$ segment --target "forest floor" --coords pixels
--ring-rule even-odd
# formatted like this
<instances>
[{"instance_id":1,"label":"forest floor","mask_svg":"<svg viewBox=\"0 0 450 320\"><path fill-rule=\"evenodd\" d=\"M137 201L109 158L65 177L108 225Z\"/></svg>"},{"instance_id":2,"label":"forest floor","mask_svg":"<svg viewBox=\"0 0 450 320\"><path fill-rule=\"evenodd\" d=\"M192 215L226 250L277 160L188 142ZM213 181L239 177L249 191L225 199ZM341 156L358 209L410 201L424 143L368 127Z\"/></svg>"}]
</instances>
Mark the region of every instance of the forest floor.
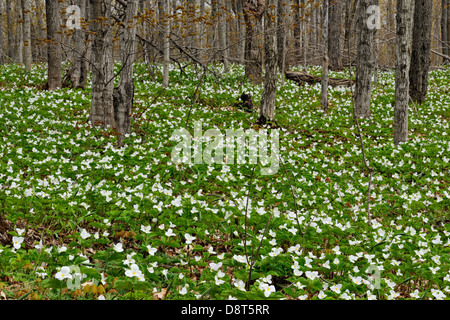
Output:
<instances>
[{"instance_id":1,"label":"forest floor","mask_svg":"<svg viewBox=\"0 0 450 320\"><path fill-rule=\"evenodd\" d=\"M409 108L409 142L394 146L394 73L381 71L373 90L371 120L360 120L367 160L374 170L368 199L369 173L364 165L352 109L350 88L344 87L329 88L329 111L325 114L320 107L320 84L299 86L291 81L279 82L275 114L276 125L263 128L256 125L262 85L254 86L245 80L243 67L234 66L225 74L219 65L211 66L221 77L207 73L198 87L203 70L189 65L182 74L176 67L170 73L170 88L162 88L160 67L151 76L145 65L135 65L135 96L131 133L125 140L125 147L118 148L114 132L88 126L90 88L83 90L62 89L51 92L41 90L46 78L45 65L36 65L28 75L21 66L0 66L0 299L266 299L450 299L450 243L449 138L450 69L431 71L428 99L423 105ZM232 129L253 130L258 134L278 132L280 163L270 174L263 174L264 163L252 164L249 157L229 163L175 164L171 156L177 143L176 132L195 134L195 125L202 123L202 130L214 129L223 134ZM244 91L252 96L255 112L248 114L234 105ZM332 77L349 78L346 72L331 72ZM309 67L308 73L320 75L320 67Z\"/></svg>"}]
</instances>

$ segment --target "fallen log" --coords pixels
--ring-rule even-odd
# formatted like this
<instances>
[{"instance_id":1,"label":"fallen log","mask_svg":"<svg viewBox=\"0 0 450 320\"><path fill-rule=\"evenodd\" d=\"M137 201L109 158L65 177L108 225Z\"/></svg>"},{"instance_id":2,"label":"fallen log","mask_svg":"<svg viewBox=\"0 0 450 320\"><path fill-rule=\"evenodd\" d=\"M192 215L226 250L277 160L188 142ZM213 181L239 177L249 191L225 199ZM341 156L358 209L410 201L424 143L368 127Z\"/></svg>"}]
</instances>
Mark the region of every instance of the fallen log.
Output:
<instances>
[{"instance_id":1,"label":"fallen log","mask_svg":"<svg viewBox=\"0 0 450 320\"><path fill-rule=\"evenodd\" d=\"M293 81L297 82L300 87L306 83L313 85L312 84L320 83L322 82L322 78L317 76L312 75L308 73L300 71L286 71L285 74L286 78ZM334 87L339 86L348 86L348 87L352 85L352 83L349 79L329 78L329 85Z\"/></svg>"}]
</instances>

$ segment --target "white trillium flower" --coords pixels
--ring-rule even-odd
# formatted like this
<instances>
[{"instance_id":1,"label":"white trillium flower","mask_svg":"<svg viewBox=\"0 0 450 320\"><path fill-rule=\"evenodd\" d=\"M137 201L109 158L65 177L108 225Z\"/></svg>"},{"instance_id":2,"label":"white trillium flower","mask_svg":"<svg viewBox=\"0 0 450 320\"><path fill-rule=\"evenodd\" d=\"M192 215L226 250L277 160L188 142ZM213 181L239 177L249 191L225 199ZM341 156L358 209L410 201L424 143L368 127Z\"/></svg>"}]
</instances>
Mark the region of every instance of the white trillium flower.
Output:
<instances>
[{"instance_id":1,"label":"white trillium flower","mask_svg":"<svg viewBox=\"0 0 450 320\"><path fill-rule=\"evenodd\" d=\"M55 278L59 279L57 280L72 279L71 271L69 267L67 266L65 266L61 268L59 272L56 273Z\"/></svg>"}]
</instances>

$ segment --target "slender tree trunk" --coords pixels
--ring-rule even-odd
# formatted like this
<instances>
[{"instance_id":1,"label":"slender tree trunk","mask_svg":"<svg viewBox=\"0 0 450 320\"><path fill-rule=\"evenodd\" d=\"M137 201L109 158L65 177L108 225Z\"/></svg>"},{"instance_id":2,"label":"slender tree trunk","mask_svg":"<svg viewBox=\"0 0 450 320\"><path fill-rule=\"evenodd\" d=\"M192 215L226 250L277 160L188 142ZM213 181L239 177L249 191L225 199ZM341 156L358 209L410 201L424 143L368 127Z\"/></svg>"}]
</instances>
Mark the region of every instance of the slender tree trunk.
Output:
<instances>
[{"instance_id":1,"label":"slender tree trunk","mask_svg":"<svg viewBox=\"0 0 450 320\"><path fill-rule=\"evenodd\" d=\"M260 106L260 116L257 123L263 124L274 119L277 85L277 64L278 60L277 53L276 33L277 19L277 0L267 0L266 6L265 23L265 34L264 38L265 58L264 62L265 68L264 86Z\"/></svg>"},{"instance_id":2,"label":"slender tree trunk","mask_svg":"<svg viewBox=\"0 0 450 320\"><path fill-rule=\"evenodd\" d=\"M307 29L307 23L305 18L304 20L304 18L306 14L306 5L305 0L301 0L302 7L301 11L302 15L301 14L302 18L303 21L301 25L302 43L302 56L303 68L306 73L307 67L307 50L308 46Z\"/></svg>"},{"instance_id":3,"label":"slender tree trunk","mask_svg":"<svg viewBox=\"0 0 450 320\"><path fill-rule=\"evenodd\" d=\"M187 49L191 52L196 56L196 54L194 50L193 50L196 31L195 14L195 10L196 0L187 0L186 2L187 18L187 28L186 45Z\"/></svg>"},{"instance_id":4,"label":"slender tree trunk","mask_svg":"<svg viewBox=\"0 0 450 320\"><path fill-rule=\"evenodd\" d=\"M199 37L198 35L199 41L199 46L201 50L201 54L199 56L199 60L203 62L207 59L206 58L204 54L205 40L206 33L205 32L205 22L204 18L205 14L205 0L200 0L200 16L202 20L201 21L199 28Z\"/></svg>"},{"instance_id":5,"label":"slender tree trunk","mask_svg":"<svg viewBox=\"0 0 450 320\"><path fill-rule=\"evenodd\" d=\"M164 35L164 25L166 20L165 13L164 15L166 1L162 0L157 0L158 15L157 17L159 25L158 38L158 43L159 47L158 48L160 52L163 52L164 42L165 42Z\"/></svg>"},{"instance_id":6,"label":"slender tree trunk","mask_svg":"<svg viewBox=\"0 0 450 320\"><path fill-rule=\"evenodd\" d=\"M48 90L54 90L62 87L62 68L61 66L62 56L60 40L60 27L59 8L59 4L58 0L47 0L46 3L47 34L48 46L47 52L48 56Z\"/></svg>"},{"instance_id":7,"label":"slender tree trunk","mask_svg":"<svg viewBox=\"0 0 450 320\"><path fill-rule=\"evenodd\" d=\"M45 4L42 3L41 0L35 0L35 5L37 9L37 21L39 49L39 61L42 62L46 61L48 56L47 51L47 46L45 42L47 38L46 31L46 25L44 15L45 8Z\"/></svg>"},{"instance_id":8,"label":"slender tree trunk","mask_svg":"<svg viewBox=\"0 0 450 320\"><path fill-rule=\"evenodd\" d=\"M414 2L407 0L397 0L397 13L396 17L397 23L397 46L396 53L397 57L396 61L395 84L395 106L394 117L395 121L394 130L394 141L395 145L407 141L408 137L408 115L409 93L409 85L410 53L412 30L412 23L414 6Z\"/></svg>"},{"instance_id":9,"label":"slender tree trunk","mask_svg":"<svg viewBox=\"0 0 450 320\"><path fill-rule=\"evenodd\" d=\"M238 17L238 41L239 41L237 49L238 61L242 64L244 64L245 54L246 39L245 38L245 21L243 11L243 0L236 0L236 13Z\"/></svg>"},{"instance_id":10,"label":"slender tree trunk","mask_svg":"<svg viewBox=\"0 0 450 320\"><path fill-rule=\"evenodd\" d=\"M6 1L6 5L7 23L8 28L7 28L8 48L8 56L11 60L15 61L14 47L15 49L12 24L13 26L13 18L11 5L11 1Z\"/></svg>"},{"instance_id":11,"label":"slender tree trunk","mask_svg":"<svg viewBox=\"0 0 450 320\"><path fill-rule=\"evenodd\" d=\"M441 17L441 33L442 49L442 53L445 55L449 56L450 50L450 43L447 41L449 36L448 34L449 30L448 28L449 22L449 15L448 17L449 9L449 1L447 0L442 0ZM443 63L446 64L450 62L449 60L444 57L443 58Z\"/></svg>"},{"instance_id":12,"label":"slender tree trunk","mask_svg":"<svg viewBox=\"0 0 450 320\"><path fill-rule=\"evenodd\" d=\"M210 42L209 40L210 47L212 50L214 56L219 46L218 43L217 34L218 34L217 30L218 26L218 18L217 13L218 9L218 1L220 0L211 0L211 18L212 22L210 34ZM217 59L213 58L213 62Z\"/></svg>"},{"instance_id":13,"label":"slender tree trunk","mask_svg":"<svg viewBox=\"0 0 450 320\"><path fill-rule=\"evenodd\" d=\"M170 1L168 0L163 4L162 10L163 18L164 20L160 22L162 23L164 32L163 45L163 79L162 86L166 89L169 85L169 78L170 56L170 20L169 16L170 6Z\"/></svg>"},{"instance_id":14,"label":"slender tree trunk","mask_svg":"<svg viewBox=\"0 0 450 320\"><path fill-rule=\"evenodd\" d=\"M433 1L429 0L416 0L414 14L412 49L410 76L410 93L412 100L420 104L424 102L426 98L428 86L428 75L430 63L431 35L432 17Z\"/></svg>"},{"instance_id":15,"label":"slender tree trunk","mask_svg":"<svg viewBox=\"0 0 450 320\"><path fill-rule=\"evenodd\" d=\"M314 6L309 6L310 8L310 15L309 20L310 18L309 28L308 32L309 32L308 50L309 54L308 56L309 60L310 63L314 63L315 48L317 44L315 40L316 26L316 18L317 8Z\"/></svg>"},{"instance_id":16,"label":"slender tree trunk","mask_svg":"<svg viewBox=\"0 0 450 320\"><path fill-rule=\"evenodd\" d=\"M130 123L132 108L134 97L134 85L133 68L136 52L136 22L137 24L136 18L138 10L138 0L128 0L127 3L126 12L124 20L124 27L120 38L121 46L121 58L122 68L120 74L120 81L118 86L114 91L113 99L114 109L114 115L116 128L119 134L118 136L119 145L123 145L123 136L130 133L131 130Z\"/></svg>"},{"instance_id":17,"label":"slender tree trunk","mask_svg":"<svg viewBox=\"0 0 450 320\"><path fill-rule=\"evenodd\" d=\"M355 64L350 54L349 47L352 41L352 37L356 32L355 23L355 19L357 15L357 5L359 2L359 0L345 0L345 28L344 41L346 48L348 52L347 59L349 59L348 64L350 67Z\"/></svg>"},{"instance_id":18,"label":"slender tree trunk","mask_svg":"<svg viewBox=\"0 0 450 320\"><path fill-rule=\"evenodd\" d=\"M261 51L258 45L258 25L260 22L265 9L265 1L261 0L244 0L243 5L244 16L246 25L246 37L245 60L245 74L248 79L251 79L254 84L258 84L263 81L262 76Z\"/></svg>"},{"instance_id":19,"label":"slender tree trunk","mask_svg":"<svg viewBox=\"0 0 450 320\"><path fill-rule=\"evenodd\" d=\"M226 14L227 14L225 9L226 9L225 3L223 1L225 0L217 0L218 4L219 11L218 14L218 28L219 46L220 54L218 55L222 57L223 64L225 73L226 71L227 73L229 69L228 56L227 41Z\"/></svg>"},{"instance_id":20,"label":"slender tree trunk","mask_svg":"<svg viewBox=\"0 0 450 320\"><path fill-rule=\"evenodd\" d=\"M68 77L70 78L71 86L74 88L85 88L87 83L88 69L88 48L89 44L86 33L82 26L79 28L75 28L73 34L74 45L72 57L73 57L72 67L70 71ZM87 10L87 0L77 0L77 4L80 9L80 17L82 22L86 16Z\"/></svg>"},{"instance_id":21,"label":"slender tree trunk","mask_svg":"<svg viewBox=\"0 0 450 320\"><path fill-rule=\"evenodd\" d=\"M2 21L0 23L1 28L0 31L0 64L3 64L5 60L4 57L7 53L4 49L6 48L6 46L3 31L3 23L4 9L4 5L2 0L0 0L0 16L2 19Z\"/></svg>"},{"instance_id":22,"label":"slender tree trunk","mask_svg":"<svg viewBox=\"0 0 450 320\"><path fill-rule=\"evenodd\" d=\"M17 28L16 49L16 59L17 63L22 64L23 64L23 51L24 47L23 30L23 17L22 4L19 0L19 2L16 2L16 8L17 24Z\"/></svg>"},{"instance_id":23,"label":"slender tree trunk","mask_svg":"<svg viewBox=\"0 0 450 320\"><path fill-rule=\"evenodd\" d=\"M375 28L372 28L368 23L369 16L367 13L367 9L374 4L374 0L360 0L358 9L357 10L357 30L358 34L357 41L356 77L355 92L355 116L358 118L371 118L371 111L370 107L371 99L372 73L374 66L374 34Z\"/></svg>"},{"instance_id":24,"label":"slender tree trunk","mask_svg":"<svg viewBox=\"0 0 450 320\"><path fill-rule=\"evenodd\" d=\"M450 2L449 0L445 0L447 5L446 12L448 13L446 14L447 20L447 28L446 26L447 34L446 42L447 46L447 55L450 56ZM447 60L447 63L450 63L450 60Z\"/></svg>"},{"instance_id":25,"label":"slender tree trunk","mask_svg":"<svg viewBox=\"0 0 450 320\"><path fill-rule=\"evenodd\" d=\"M323 0L323 27L322 34L323 54L322 52L323 58L323 67L322 84L321 99L321 103L322 107L325 112L328 110L328 84L329 72L328 68L329 68L328 48L329 48L328 44L329 38L328 39L329 19L329 10L330 0Z\"/></svg>"},{"instance_id":26,"label":"slender tree trunk","mask_svg":"<svg viewBox=\"0 0 450 320\"><path fill-rule=\"evenodd\" d=\"M391 37L395 36L395 23L393 11L394 6L393 4L393 0L387 0L386 7L387 14L386 12L387 27L389 31L386 36ZM390 41L387 45L387 51L386 53L388 61L394 61L395 59L395 51L394 47Z\"/></svg>"},{"instance_id":27,"label":"slender tree trunk","mask_svg":"<svg viewBox=\"0 0 450 320\"><path fill-rule=\"evenodd\" d=\"M31 70L32 58L31 35L31 24L30 13L31 15L30 6L30 0L22 0L23 17L24 23L23 22L24 52L24 62L26 72Z\"/></svg>"},{"instance_id":28,"label":"slender tree trunk","mask_svg":"<svg viewBox=\"0 0 450 320\"><path fill-rule=\"evenodd\" d=\"M115 123L113 103L113 92L114 88L113 73L112 38L112 31L109 24L110 12L109 4L105 3L101 0L89 0L92 11L92 19L91 26L94 36L92 46L92 88L91 107L89 120L91 124L95 126L100 125L104 128L108 127L112 128L116 127Z\"/></svg>"},{"instance_id":29,"label":"slender tree trunk","mask_svg":"<svg viewBox=\"0 0 450 320\"><path fill-rule=\"evenodd\" d=\"M376 28L375 27L374 34L373 38L374 36L373 60L374 64L373 77L373 83L377 83L378 81L378 70L379 50L379 46L378 33L378 29ZM379 0L375 0L374 2L378 7L379 3Z\"/></svg>"},{"instance_id":30,"label":"slender tree trunk","mask_svg":"<svg viewBox=\"0 0 450 320\"><path fill-rule=\"evenodd\" d=\"M329 25L328 48L329 62L329 66L331 70L342 70L342 43L341 39L342 31L342 1L332 0L329 6Z\"/></svg>"},{"instance_id":31,"label":"slender tree trunk","mask_svg":"<svg viewBox=\"0 0 450 320\"><path fill-rule=\"evenodd\" d=\"M277 65L278 63L278 69L282 75L284 75L286 60L286 22L287 8L286 10L287 5L286 0L278 0L277 17L278 21L277 32L277 44L278 60Z\"/></svg>"},{"instance_id":32,"label":"slender tree trunk","mask_svg":"<svg viewBox=\"0 0 450 320\"><path fill-rule=\"evenodd\" d=\"M300 0L293 0L293 28L294 46L294 50L295 56L294 60L296 64L300 62L301 60L301 55L302 37L301 30L302 30L301 26L300 5Z\"/></svg>"}]
</instances>

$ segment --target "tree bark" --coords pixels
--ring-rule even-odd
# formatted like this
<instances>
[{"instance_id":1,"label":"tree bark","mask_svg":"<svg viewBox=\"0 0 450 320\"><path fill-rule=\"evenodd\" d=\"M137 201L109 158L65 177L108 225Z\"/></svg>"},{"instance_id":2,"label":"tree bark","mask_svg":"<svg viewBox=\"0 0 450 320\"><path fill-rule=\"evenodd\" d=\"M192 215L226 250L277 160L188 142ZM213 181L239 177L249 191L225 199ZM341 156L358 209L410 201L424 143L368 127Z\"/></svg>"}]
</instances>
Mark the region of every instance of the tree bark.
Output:
<instances>
[{"instance_id":1,"label":"tree bark","mask_svg":"<svg viewBox=\"0 0 450 320\"><path fill-rule=\"evenodd\" d=\"M3 50L8 47L5 45L5 41L3 31L2 29L0 32L0 64L3 64L5 60L4 58L7 53ZM4 1L0 0L0 15L3 19L4 13L4 7L3 2ZM3 26L3 21L0 25Z\"/></svg>"},{"instance_id":2,"label":"tree bark","mask_svg":"<svg viewBox=\"0 0 450 320\"><path fill-rule=\"evenodd\" d=\"M169 16L170 8L170 0L166 0L160 9L162 13L162 16L160 22L163 26L163 40L162 38L163 44L163 77L162 86L166 89L169 85L169 78L170 56L170 20Z\"/></svg>"},{"instance_id":3,"label":"tree bark","mask_svg":"<svg viewBox=\"0 0 450 320\"><path fill-rule=\"evenodd\" d=\"M448 41L449 33L448 35L449 30L448 25L449 27L449 17L448 15L449 11L448 6L449 8L449 4L448 0L442 0L441 15L441 34L442 48L442 52L443 54L448 56L450 52L450 44ZM450 62L445 58L443 58L443 63L446 64Z\"/></svg>"},{"instance_id":4,"label":"tree bark","mask_svg":"<svg viewBox=\"0 0 450 320\"><path fill-rule=\"evenodd\" d=\"M6 1L6 6L7 22L7 26L9 26L7 29L8 49L8 56L11 60L15 60L14 48L14 44L13 27L12 29L13 21L12 23L13 18L11 5L11 1Z\"/></svg>"},{"instance_id":5,"label":"tree bark","mask_svg":"<svg viewBox=\"0 0 450 320\"><path fill-rule=\"evenodd\" d=\"M28 71L27 72L31 70L32 58L31 35L31 24L30 13L31 15L30 6L30 0L22 0L23 18L24 21L23 26L24 53L24 59L25 71Z\"/></svg>"},{"instance_id":6,"label":"tree bark","mask_svg":"<svg viewBox=\"0 0 450 320\"><path fill-rule=\"evenodd\" d=\"M265 58L264 62L265 68L264 86L260 106L260 116L257 123L263 124L274 119L277 85L277 65L278 61L277 52L276 34L277 18L277 0L267 0L266 6L265 25L264 48L265 46Z\"/></svg>"},{"instance_id":7,"label":"tree bark","mask_svg":"<svg viewBox=\"0 0 450 320\"><path fill-rule=\"evenodd\" d=\"M412 32L412 23L414 6L414 2L407 0L397 0L397 13L396 17L397 23L396 27L397 33L397 38L396 53L397 57L396 61L395 84L394 136L394 141L395 145L407 141L408 137L408 115L409 93L409 82L410 56L410 51Z\"/></svg>"},{"instance_id":8,"label":"tree bark","mask_svg":"<svg viewBox=\"0 0 450 320\"><path fill-rule=\"evenodd\" d=\"M342 46L341 36L342 34L342 1L334 0L330 2L329 9L329 24L328 45L329 69L337 71L342 70L342 52L341 54Z\"/></svg>"},{"instance_id":9,"label":"tree bark","mask_svg":"<svg viewBox=\"0 0 450 320\"><path fill-rule=\"evenodd\" d=\"M217 36L218 34L217 30L218 28L218 18L217 14L218 8L218 0L211 0L211 22L212 22L210 34L210 42L209 40L210 47L212 50L214 56L219 47L218 42ZM217 60L213 57L212 61L213 61Z\"/></svg>"},{"instance_id":10,"label":"tree bark","mask_svg":"<svg viewBox=\"0 0 450 320\"><path fill-rule=\"evenodd\" d=\"M23 30L23 17L22 4L19 0L19 2L16 2L16 6L17 26L17 30L16 35L17 33L16 42L16 62L20 64L23 64L23 51L24 47Z\"/></svg>"},{"instance_id":11,"label":"tree bark","mask_svg":"<svg viewBox=\"0 0 450 320\"><path fill-rule=\"evenodd\" d=\"M204 56L205 39L206 34L205 31L205 19L204 21L205 13L205 0L200 0L200 15L202 23L200 24L199 29L199 46L201 50L201 54L199 56L199 60L203 62L204 63L206 59L205 54Z\"/></svg>"},{"instance_id":12,"label":"tree bark","mask_svg":"<svg viewBox=\"0 0 450 320\"><path fill-rule=\"evenodd\" d=\"M73 58L72 67L69 71L68 78L70 78L70 83L71 87L76 89L79 88L85 89L87 84L88 68L89 70L88 61L88 57L89 43L87 35L83 26L79 29L75 28L73 34L74 43L73 44ZM80 17L82 21L86 17L87 11L87 0L77 0L76 2L80 9Z\"/></svg>"},{"instance_id":13,"label":"tree bark","mask_svg":"<svg viewBox=\"0 0 450 320\"><path fill-rule=\"evenodd\" d=\"M430 63L431 35L432 17L433 1L427 0L416 0L415 5L414 16L413 33L412 48L411 65L409 77L410 79L410 85L409 89L412 100L420 104L424 102L426 98L428 86L428 75Z\"/></svg>"},{"instance_id":14,"label":"tree bark","mask_svg":"<svg viewBox=\"0 0 450 320\"><path fill-rule=\"evenodd\" d=\"M237 48L237 58L239 62L239 63L244 64L245 54L246 39L245 38L245 21L243 11L243 0L236 0L236 14L238 17L238 40L239 42Z\"/></svg>"},{"instance_id":15,"label":"tree bark","mask_svg":"<svg viewBox=\"0 0 450 320\"><path fill-rule=\"evenodd\" d=\"M394 35L395 23L393 11L394 6L392 0L388 0L386 4L387 12L386 16L388 32L386 36L391 37ZM390 45L388 45L386 49L387 49L386 55L388 59L388 61L395 61L395 50L394 46Z\"/></svg>"},{"instance_id":16,"label":"tree bark","mask_svg":"<svg viewBox=\"0 0 450 320\"><path fill-rule=\"evenodd\" d=\"M246 36L245 59L245 76L255 84L259 84L263 81L262 76L261 51L258 44L258 25L260 22L265 10L265 0L244 0L243 4L243 8L246 27Z\"/></svg>"},{"instance_id":17,"label":"tree bark","mask_svg":"<svg viewBox=\"0 0 450 320\"><path fill-rule=\"evenodd\" d=\"M126 10L124 21L124 27L120 36L121 52L121 60L122 66L120 74L120 81L118 86L114 91L113 99L114 109L115 127L119 134L117 137L120 145L123 145L123 136L130 133L131 130L130 123L134 94L134 85L133 68L136 51L136 22L135 17L137 16L138 6L138 0L128 0Z\"/></svg>"},{"instance_id":18,"label":"tree bark","mask_svg":"<svg viewBox=\"0 0 450 320\"><path fill-rule=\"evenodd\" d=\"M300 9L300 0L293 0L293 28L294 46L295 50L294 51L295 56L294 60L296 64L301 62L301 56L302 34L301 21L300 14L301 10Z\"/></svg>"},{"instance_id":19,"label":"tree bark","mask_svg":"<svg viewBox=\"0 0 450 320\"><path fill-rule=\"evenodd\" d=\"M286 10L287 5L286 0L278 0L277 17L278 22L277 31L277 39L278 65L278 69L282 75L284 74L286 62L286 22L287 8Z\"/></svg>"},{"instance_id":20,"label":"tree bark","mask_svg":"<svg viewBox=\"0 0 450 320\"><path fill-rule=\"evenodd\" d=\"M376 29L375 28L373 38L374 36L373 60L374 64L373 77L373 82L376 83L378 82L378 67L379 53L379 49L378 30ZM375 0L374 2L378 7L379 3L379 0Z\"/></svg>"},{"instance_id":21,"label":"tree bark","mask_svg":"<svg viewBox=\"0 0 450 320\"><path fill-rule=\"evenodd\" d=\"M62 87L62 65L61 67L62 56L60 40L60 27L59 8L59 4L58 0L47 0L46 3L47 36L48 44L47 54L48 58L48 90L54 90Z\"/></svg>"},{"instance_id":22,"label":"tree bark","mask_svg":"<svg viewBox=\"0 0 450 320\"><path fill-rule=\"evenodd\" d=\"M357 10L357 30L358 34L357 39L356 77L354 105L355 105L355 116L358 118L371 118L371 111L370 107L371 99L372 73L374 66L374 32L375 28L370 28L367 22L369 15L366 13L369 6L374 4L374 0L360 0L358 9Z\"/></svg>"},{"instance_id":23,"label":"tree bark","mask_svg":"<svg viewBox=\"0 0 450 320\"><path fill-rule=\"evenodd\" d=\"M105 4L103 0L89 0L92 11L92 19L91 26L94 36L92 46L92 89L91 106L89 120L91 124L95 126L99 125L104 128L108 127L112 128L116 127L115 123L113 103L113 92L114 88L113 73L112 38L112 32L109 21L110 15L110 11L109 4Z\"/></svg>"},{"instance_id":24,"label":"tree bark","mask_svg":"<svg viewBox=\"0 0 450 320\"><path fill-rule=\"evenodd\" d=\"M446 9L447 15L446 13L447 21L446 19L447 24L447 28L446 26L447 32L447 36L446 40L447 48L447 56L450 56L450 2L449 0L445 0L447 5L447 11ZM450 63L450 60L448 59L447 58L447 63Z\"/></svg>"},{"instance_id":25,"label":"tree bark","mask_svg":"<svg viewBox=\"0 0 450 320\"><path fill-rule=\"evenodd\" d=\"M224 71L228 73L229 67L228 57L227 40L226 7L224 2L223 1L225 0L216 0L218 3L219 12L218 13L218 31L220 56L224 66Z\"/></svg>"},{"instance_id":26,"label":"tree bark","mask_svg":"<svg viewBox=\"0 0 450 320\"><path fill-rule=\"evenodd\" d=\"M323 54L322 52L323 58L323 63L322 68L323 70L321 94L321 103L322 107L325 112L328 110L328 93L329 63L328 52L329 44L328 46L329 37L328 39L329 21L329 12L330 0L323 0L323 25L322 36Z\"/></svg>"},{"instance_id":27,"label":"tree bark","mask_svg":"<svg viewBox=\"0 0 450 320\"><path fill-rule=\"evenodd\" d=\"M38 45L36 46L40 49L38 50L39 54L39 62L43 62L47 60L47 46L45 43L47 37L46 34L46 25L44 13L45 11L45 4L41 3L41 0L35 0L35 6L37 9L36 13L37 17L38 40Z\"/></svg>"}]
</instances>

